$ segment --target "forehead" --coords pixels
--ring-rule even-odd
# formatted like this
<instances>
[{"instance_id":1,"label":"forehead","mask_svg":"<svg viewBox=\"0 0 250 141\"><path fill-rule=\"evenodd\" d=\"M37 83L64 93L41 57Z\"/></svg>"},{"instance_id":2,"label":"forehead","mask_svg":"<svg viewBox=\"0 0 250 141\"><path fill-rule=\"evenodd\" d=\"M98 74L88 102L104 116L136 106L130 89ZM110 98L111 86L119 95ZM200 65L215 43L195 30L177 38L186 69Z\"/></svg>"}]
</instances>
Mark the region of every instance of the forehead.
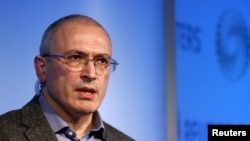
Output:
<instances>
[{"instance_id":1,"label":"forehead","mask_svg":"<svg viewBox=\"0 0 250 141\"><path fill-rule=\"evenodd\" d=\"M89 51L94 51L100 53L104 53L112 55L111 54L111 50L112 50L111 46L111 41L108 34L106 32L103 28L95 25L91 25L83 24L72 22L68 22L66 23L65 23L59 27L56 33L56 38L55 45L53 49L55 51L79 50L84 52Z\"/></svg>"}]
</instances>

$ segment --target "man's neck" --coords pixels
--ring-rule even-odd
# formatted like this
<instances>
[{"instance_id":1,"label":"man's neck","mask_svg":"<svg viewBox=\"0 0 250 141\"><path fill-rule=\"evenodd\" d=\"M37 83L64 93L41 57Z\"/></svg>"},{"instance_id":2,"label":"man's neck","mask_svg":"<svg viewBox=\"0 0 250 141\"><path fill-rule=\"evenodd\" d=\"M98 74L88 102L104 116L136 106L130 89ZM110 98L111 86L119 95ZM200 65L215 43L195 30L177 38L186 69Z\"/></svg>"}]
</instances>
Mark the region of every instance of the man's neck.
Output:
<instances>
[{"instance_id":1,"label":"man's neck","mask_svg":"<svg viewBox=\"0 0 250 141\"><path fill-rule=\"evenodd\" d=\"M61 107L59 106L51 100L50 95L49 97L46 93L45 95L43 95L46 100L49 104L56 112L70 127L72 129L76 132L77 138L80 138L85 135L88 134L92 126L92 123L93 113L79 114L73 114L69 112L68 112Z\"/></svg>"},{"instance_id":2,"label":"man's neck","mask_svg":"<svg viewBox=\"0 0 250 141\"><path fill-rule=\"evenodd\" d=\"M74 119L70 116L66 115L62 116L60 115L62 118L70 127L72 129L76 132L77 138L80 138L89 133L90 130L92 126L92 119L93 115L92 113L87 115L82 115L81 117L75 118Z\"/></svg>"}]
</instances>

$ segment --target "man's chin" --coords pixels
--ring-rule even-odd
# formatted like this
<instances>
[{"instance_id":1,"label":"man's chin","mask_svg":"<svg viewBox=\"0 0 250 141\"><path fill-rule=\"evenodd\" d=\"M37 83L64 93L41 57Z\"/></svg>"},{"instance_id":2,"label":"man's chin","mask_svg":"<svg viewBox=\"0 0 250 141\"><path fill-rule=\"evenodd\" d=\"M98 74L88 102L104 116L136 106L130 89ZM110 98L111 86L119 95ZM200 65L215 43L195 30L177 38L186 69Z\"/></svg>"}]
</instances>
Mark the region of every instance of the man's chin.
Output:
<instances>
[{"instance_id":1,"label":"man's chin","mask_svg":"<svg viewBox=\"0 0 250 141\"><path fill-rule=\"evenodd\" d=\"M77 110L77 112L81 115L88 115L94 113L97 109L96 105L95 107L93 106L91 107L83 107Z\"/></svg>"}]
</instances>

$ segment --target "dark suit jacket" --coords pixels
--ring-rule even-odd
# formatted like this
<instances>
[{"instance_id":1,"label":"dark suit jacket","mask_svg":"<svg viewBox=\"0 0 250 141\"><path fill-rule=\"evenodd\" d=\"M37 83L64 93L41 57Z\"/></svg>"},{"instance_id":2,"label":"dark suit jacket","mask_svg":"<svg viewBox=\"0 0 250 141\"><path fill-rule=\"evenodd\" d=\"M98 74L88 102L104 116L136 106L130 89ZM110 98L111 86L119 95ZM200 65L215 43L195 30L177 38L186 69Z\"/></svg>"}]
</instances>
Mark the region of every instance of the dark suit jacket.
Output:
<instances>
[{"instance_id":1,"label":"dark suit jacket","mask_svg":"<svg viewBox=\"0 0 250 141\"><path fill-rule=\"evenodd\" d=\"M0 116L0 141L58 141L48 122L40 106L37 96L34 97L34 98L21 109L9 112L5 114ZM105 141L133 141L135 140L131 138L113 127L105 122L104 121L105 133Z\"/></svg>"}]
</instances>

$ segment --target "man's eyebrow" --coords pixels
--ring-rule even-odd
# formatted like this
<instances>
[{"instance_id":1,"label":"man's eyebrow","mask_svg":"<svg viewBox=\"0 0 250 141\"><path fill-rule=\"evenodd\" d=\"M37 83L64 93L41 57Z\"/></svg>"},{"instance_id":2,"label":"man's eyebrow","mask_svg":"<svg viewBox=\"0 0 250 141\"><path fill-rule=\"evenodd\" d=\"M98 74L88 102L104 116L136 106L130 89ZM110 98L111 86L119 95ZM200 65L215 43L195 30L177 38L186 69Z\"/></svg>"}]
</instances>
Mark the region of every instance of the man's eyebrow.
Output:
<instances>
[{"instance_id":1,"label":"man's eyebrow","mask_svg":"<svg viewBox=\"0 0 250 141\"><path fill-rule=\"evenodd\" d=\"M105 53L103 53L95 55L95 58L98 57L111 58L111 56L110 55Z\"/></svg>"},{"instance_id":2,"label":"man's eyebrow","mask_svg":"<svg viewBox=\"0 0 250 141\"><path fill-rule=\"evenodd\" d=\"M80 54L81 55L88 56L88 54L82 51L78 50L69 50L65 52L65 54L74 53ZM109 54L105 53L99 53L95 55L94 54L94 58L99 57L111 58L111 56Z\"/></svg>"},{"instance_id":3,"label":"man's eyebrow","mask_svg":"<svg viewBox=\"0 0 250 141\"><path fill-rule=\"evenodd\" d=\"M84 55L86 55L88 54L79 50L69 50L65 52L65 54L76 53Z\"/></svg>"}]
</instances>

